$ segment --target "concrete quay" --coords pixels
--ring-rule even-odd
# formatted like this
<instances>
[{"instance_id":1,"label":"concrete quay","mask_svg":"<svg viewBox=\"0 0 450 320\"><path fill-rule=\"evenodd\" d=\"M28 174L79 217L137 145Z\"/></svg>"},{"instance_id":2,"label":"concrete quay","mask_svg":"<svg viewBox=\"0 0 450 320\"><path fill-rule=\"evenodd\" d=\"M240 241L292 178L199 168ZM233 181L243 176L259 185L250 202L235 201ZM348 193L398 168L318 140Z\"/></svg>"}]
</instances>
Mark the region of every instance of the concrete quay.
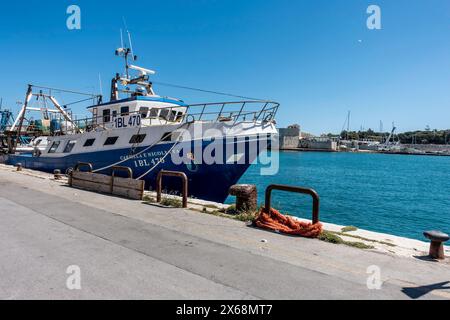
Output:
<instances>
[{"instance_id":1,"label":"concrete quay","mask_svg":"<svg viewBox=\"0 0 450 320\"><path fill-rule=\"evenodd\" d=\"M186 209L164 208L130 200L69 188L62 182L53 180L52 175L26 170L17 173L12 167L0 165L0 282L0 299L266 299L450 299L450 263L448 259L441 262L428 261L419 249L414 255L385 251L378 249L366 250L314 240L290 237L248 227L245 223ZM80 272L80 289L67 287L71 275L69 266L76 266Z\"/></svg>"}]
</instances>

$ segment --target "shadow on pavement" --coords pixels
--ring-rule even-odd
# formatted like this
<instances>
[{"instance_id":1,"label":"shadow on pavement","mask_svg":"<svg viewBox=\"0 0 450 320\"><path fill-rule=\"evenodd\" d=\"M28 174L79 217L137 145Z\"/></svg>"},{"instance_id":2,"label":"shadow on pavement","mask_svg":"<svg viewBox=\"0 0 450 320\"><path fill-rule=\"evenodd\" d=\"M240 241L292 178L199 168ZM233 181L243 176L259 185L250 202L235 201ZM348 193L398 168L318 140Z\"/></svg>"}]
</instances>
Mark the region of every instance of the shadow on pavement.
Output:
<instances>
[{"instance_id":1,"label":"shadow on pavement","mask_svg":"<svg viewBox=\"0 0 450 320\"><path fill-rule=\"evenodd\" d=\"M417 287L403 288L402 291L404 293L408 296L413 299L417 299L427 294L432 291L437 290L449 290L450 286L445 286L450 283L450 281L445 281L447 282L443 282L424 286Z\"/></svg>"}]
</instances>

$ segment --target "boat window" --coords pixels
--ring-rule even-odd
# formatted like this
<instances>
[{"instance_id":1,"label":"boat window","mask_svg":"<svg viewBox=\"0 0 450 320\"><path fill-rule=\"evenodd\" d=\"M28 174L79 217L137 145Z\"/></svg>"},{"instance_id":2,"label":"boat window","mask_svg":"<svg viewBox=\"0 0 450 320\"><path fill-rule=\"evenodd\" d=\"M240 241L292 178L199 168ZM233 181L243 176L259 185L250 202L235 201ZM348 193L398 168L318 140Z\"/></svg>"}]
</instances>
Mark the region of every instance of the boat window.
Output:
<instances>
[{"instance_id":1,"label":"boat window","mask_svg":"<svg viewBox=\"0 0 450 320\"><path fill-rule=\"evenodd\" d=\"M105 123L110 122L110 109L107 109L103 110L103 122Z\"/></svg>"},{"instance_id":2,"label":"boat window","mask_svg":"<svg viewBox=\"0 0 450 320\"><path fill-rule=\"evenodd\" d=\"M49 150L48 153L55 153L59 146L61 141L54 141Z\"/></svg>"},{"instance_id":3,"label":"boat window","mask_svg":"<svg viewBox=\"0 0 450 320\"><path fill-rule=\"evenodd\" d=\"M70 153L75 145L76 144L76 140L69 140L65 147L63 152L66 153Z\"/></svg>"},{"instance_id":4,"label":"boat window","mask_svg":"<svg viewBox=\"0 0 450 320\"><path fill-rule=\"evenodd\" d=\"M149 110L149 107L140 107L139 112L142 118L146 118Z\"/></svg>"},{"instance_id":5,"label":"boat window","mask_svg":"<svg viewBox=\"0 0 450 320\"><path fill-rule=\"evenodd\" d=\"M172 109L171 113L170 118L169 120L171 121L175 121L177 113L177 111L173 111Z\"/></svg>"},{"instance_id":6,"label":"boat window","mask_svg":"<svg viewBox=\"0 0 450 320\"><path fill-rule=\"evenodd\" d=\"M178 112L177 114L176 121L180 121L183 117L183 112Z\"/></svg>"},{"instance_id":7,"label":"boat window","mask_svg":"<svg viewBox=\"0 0 450 320\"><path fill-rule=\"evenodd\" d=\"M133 135L130 140L129 143L134 143L132 144L138 143L142 143L144 140L146 136L146 134L136 134L138 135Z\"/></svg>"},{"instance_id":8,"label":"boat window","mask_svg":"<svg viewBox=\"0 0 450 320\"><path fill-rule=\"evenodd\" d=\"M84 144L83 146L86 147L92 146L94 144L95 140L94 138L90 139L87 139Z\"/></svg>"},{"instance_id":9,"label":"boat window","mask_svg":"<svg viewBox=\"0 0 450 320\"><path fill-rule=\"evenodd\" d=\"M112 113L113 120L114 119L117 117L117 110L113 110Z\"/></svg>"},{"instance_id":10,"label":"boat window","mask_svg":"<svg viewBox=\"0 0 450 320\"><path fill-rule=\"evenodd\" d=\"M104 145L114 145L116 142L118 138L117 136L115 137L108 137L105 141Z\"/></svg>"},{"instance_id":11,"label":"boat window","mask_svg":"<svg viewBox=\"0 0 450 320\"><path fill-rule=\"evenodd\" d=\"M155 108L151 108L150 110L149 117L154 118L156 118L158 116L159 110L160 109Z\"/></svg>"},{"instance_id":12,"label":"boat window","mask_svg":"<svg viewBox=\"0 0 450 320\"><path fill-rule=\"evenodd\" d=\"M169 120L168 117L170 111L167 109L161 109L160 114L160 118L162 118L166 120Z\"/></svg>"},{"instance_id":13,"label":"boat window","mask_svg":"<svg viewBox=\"0 0 450 320\"><path fill-rule=\"evenodd\" d=\"M125 116L129 115L129 108L128 106L124 106L122 107L121 108L121 116Z\"/></svg>"}]
</instances>

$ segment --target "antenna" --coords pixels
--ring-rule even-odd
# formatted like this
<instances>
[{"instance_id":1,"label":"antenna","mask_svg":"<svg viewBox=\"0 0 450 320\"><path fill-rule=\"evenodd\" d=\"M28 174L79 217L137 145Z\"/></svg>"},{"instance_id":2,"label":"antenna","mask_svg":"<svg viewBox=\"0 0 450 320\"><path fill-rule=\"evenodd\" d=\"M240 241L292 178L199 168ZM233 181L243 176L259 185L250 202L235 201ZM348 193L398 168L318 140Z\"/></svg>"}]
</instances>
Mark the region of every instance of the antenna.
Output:
<instances>
[{"instance_id":1,"label":"antenna","mask_svg":"<svg viewBox=\"0 0 450 320\"><path fill-rule=\"evenodd\" d=\"M127 93L133 96L136 95L155 95L155 94L152 88L152 82L149 81L149 75L154 75L155 71L131 64L130 62L137 60L137 56L134 54L131 34L126 23L125 17L122 17L124 28L120 29L121 47L115 50L115 55L123 59L125 66L125 72L121 76L118 72L111 82L111 94L110 101L116 101L119 97L119 92ZM139 87L133 92L128 86L130 85L137 85L145 87L145 91L137 90L141 88ZM139 77L129 73L133 70L139 72ZM124 36L123 31L127 32L127 37L124 42ZM99 81L100 85L102 87L100 73L99 76ZM119 89L119 84L126 89ZM127 39L129 43L126 43Z\"/></svg>"},{"instance_id":2,"label":"antenna","mask_svg":"<svg viewBox=\"0 0 450 320\"><path fill-rule=\"evenodd\" d=\"M122 18L125 29L127 33L129 43L130 51L132 56L132 60L135 61L137 60L137 56L134 55L132 43L131 34L128 29L125 17L123 16Z\"/></svg>"},{"instance_id":3,"label":"antenna","mask_svg":"<svg viewBox=\"0 0 450 320\"><path fill-rule=\"evenodd\" d=\"M103 97L102 82L101 75L99 72L98 76L99 80L99 85L100 93Z\"/></svg>"},{"instance_id":4,"label":"antenna","mask_svg":"<svg viewBox=\"0 0 450 320\"><path fill-rule=\"evenodd\" d=\"M136 61L137 60L137 56L134 55L132 43L130 31L129 33L128 29L127 31L129 42L132 58L133 61Z\"/></svg>"}]
</instances>

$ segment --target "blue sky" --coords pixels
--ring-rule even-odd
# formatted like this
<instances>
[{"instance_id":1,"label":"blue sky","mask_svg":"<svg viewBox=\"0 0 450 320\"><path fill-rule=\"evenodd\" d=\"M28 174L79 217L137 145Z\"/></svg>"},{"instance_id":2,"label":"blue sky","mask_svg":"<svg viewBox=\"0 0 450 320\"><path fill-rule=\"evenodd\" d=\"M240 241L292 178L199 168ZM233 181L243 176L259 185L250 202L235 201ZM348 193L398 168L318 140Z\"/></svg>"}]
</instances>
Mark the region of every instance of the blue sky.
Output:
<instances>
[{"instance_id":1,"label":"blue sky","mask_svg":"<svg viewBox=\"0 0 450 320\"><path fill-rule=\"evenodd\" d=\"M305 131L316 133L340 132L349 109L352 113L351 129L369 128L378 129L381 119L386 130L395 122L400 131L424 129L426 125L439 129L450 128L450 0L393 0L387 1L339 0L240 0L168 0L124 2L111 1L30 1L2 2L0 13L1 68L0 95L8 106L16 108L15 102L24 99L27 82L86 91L99 91L98 74L103 78L103 93L108 94L110 78L123 67L112 52L120 44L119 31L124 16L133 35L135 52L140 56L139 64L158 71L153 80L279 101L282 105L277 122L282 126L298 122ZM190 103L224 100L224 97L154 85L157 93L181 98ZM370 30L366 28L367 8L371 4L380 5L382 12L382 30ZM72 3L81 7L81 30L67 30L66 25L66 9Z\"/></svg>"}]
</instances>

